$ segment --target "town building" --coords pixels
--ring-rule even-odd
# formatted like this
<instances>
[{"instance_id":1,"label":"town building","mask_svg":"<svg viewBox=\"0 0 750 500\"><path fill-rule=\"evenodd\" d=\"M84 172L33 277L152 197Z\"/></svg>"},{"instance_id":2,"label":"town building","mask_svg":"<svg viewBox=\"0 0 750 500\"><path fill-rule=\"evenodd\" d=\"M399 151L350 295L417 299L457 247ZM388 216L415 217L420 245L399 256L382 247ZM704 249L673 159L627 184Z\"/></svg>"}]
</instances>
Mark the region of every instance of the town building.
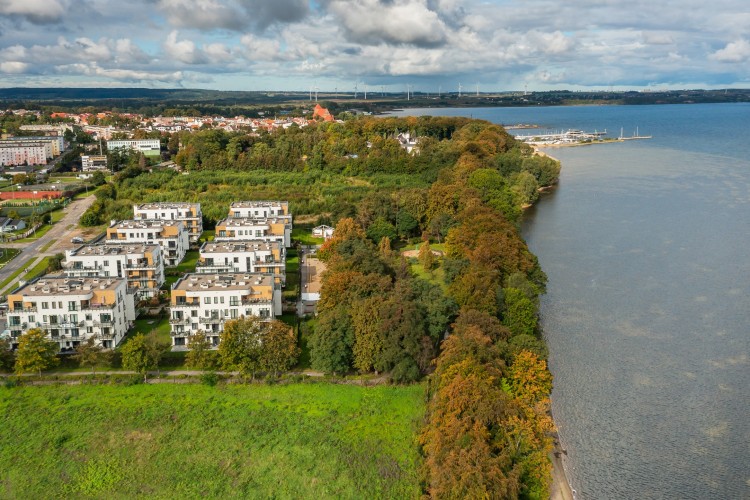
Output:
<instances>
[{"instance_id":1,"label":"town building","mask_svg":"<svg viewBox=\"0 0 750 500\"><path fill-rule=\"evenodd\" d=\"M279 284L285 284L285 261L284 248L280 242L272 242L256 240L245 241L205 242L200 249L200 257L196 267L196 273L261 273L273 275Z\"/></svg>"},{"instance_id":2,"label":"town building","mask_svg":"<svg viewBox=\"0 0 750 500\"><path fill-rule=\"evenodd\" d=\"M107 243L124 243L128 244L137 243L157 244L161 246L163 259L166 266L176 266L182 261L189 247L189 239L188 232L182 221L138 220L125 220L121 221L113 221L107 229Z\"/></svg>"},{"instance_id":3,"label":"town building","mask_svg":"<svg viewBox=\"0 0 750 500\"><path fill-rule=\"evenodd\" d=\"M266 218L278 216L286 216L290 214L288 201L242 201L231 203L228 216L235 218Z\"/></svg>"},{"instance_id":4,"label":"town building","mask_svg":"<svg viewBox=\"0 0 750 500\"><path fill-rule=\"evenodd\" d=\"M81 155L82 171L85 172L101 170L107 170L108 166L107 159L107 155Z\"/></svg>"},{"instance_id":5,"label":"town building","mask_svg":"<svg viewBox=\"0 0 750 500\"><path fill-rule=\"evenodd\" d=\"M289 215L267 218L228 218L218 222L215 229L215 241L259 240L280 242L285 247L291 247L292 217Z\"/></svg>"},{"instance_id":6,"label":"town building","mask_svg":"<svg viewBox=\"0 0 750 500\"><path fill-rule=\"evenodd\" d=\"M0 140L0 165L4 166L9 165L46 165L48 160L53 158L52 145L52 141L14 141Z\"/></svg>"},{"instance_id":7,"label":"town building","mask_svg":"<svg viewBox=\"0 0 750 500\"><path fill-rule=\"evenodd\" d=\"M139 220L159 220L182 221L189 233L189 240L197 243L203 231L202 214L200 203L182 203L168 202L166 203L147 203L133 206L134 212L134 219Z\"/></svg>"},{"instance_id":8,"label":"town building","mask_svg":"<svg viewBox=\"0 0 750 500\"><path fill-rule=\"evenodd\" d=\"M26 224L23 220L19 219L13 219L6 217L0 217L0 232L10 232L20 230L26 228Z\"/></svg>"},{"instance_id":9,"label":"town building","mask_svg":"<svg viewBox=\"0 0 750 500\"><path fill-rule=\"evenodd\" d=\"M8 137L0 140L0 146L10 145L8 146L30 143L49 143L49 147L50 157L58 157L64 150L64 138L61 136L19 136L15 137Z\"/></svg>"},{"instance_id":10,"label":"town building","mask_svg":"<svg viewBox=\"0 0 750 500\"><path fill-rule=\"evenodd\" d=\"M144 139L140 140L130 139L125 140L107 140L107 148L110 152L119 149L130 149L142 153L146 156L160 156L161 151L160 140L158 139Z\"/></svg>"},{"instance_id":11,"label":"town building","mask_svg":"<svg viewBox=\"0 0 750 500\"><path fill-rule=\"evenodd\" d=\"M334 122L334 117L327 108L324 108L318 104L316 104L313 113L313 119L320 119L327 122Z\"/></svg>"},{"instance_id":12,"label":"town building","mask_svg":"<svg viewBox=\"0 0 750 500\"><path fill-rule=\"evenodd\" d=\"M28 124L26 125L22 125L18 128L23 131L32 131L39 132L61 136L68 130L72 131L74 127L70 124Z\"/></svg>"},{"instance_id":13,"label":"town building","mask_svg":"<svg viewBox=\"0 0 750 500\"><path fill-rule=\"evenodd\" d=\"M118 345L135 320L134 295L128 292L126 279L120 278L81 277L77 278L47 275L24 285L8 295L8 324L7 328L10 332L11 343L16 347L21 334L33 328L41 328L51 340L57 342L61 351L69 351L92 336L96 336L97 343L106 348L113 348Z\"/></svg>"},{"instance_id":14,"label":"town building","mask_svg":"<svg viewBox=\"0 0 750 500\"><path fill-rule=\"evenodd\" d=\"M257 316L264 319L272 319L281 314L281 290L275 285L273 276L262 274L191 274L184 276L172 286L170 310L171 333L174 346L187 346L189 336L201 331L205 332L212 345L217 346L226 321L248 316Z\"/></svg>"},{"instance_id":15,"label":"town building","mask_svg":"<svg viewBox=\"0 0 750 500\"><path fill-rule=\"evenodd\" d=\"M327 240L333 237L334 229L333 227L325 225L321 225L313 228L312 233L312 237L323 238Z\"/></svg>"},{"instance_id":16,"label":"town building","mask_svg":"<svg viewBox=\"0 0 750 500\"><path fill-rule=\"evenodd\" d=\"M96 244L82 246L76 249L66 251L66 259L63 265L63 272L70 277L89 277L93 276L126 278L128 283L128 289L134 293L136 300L141 300L158 295L159 290L165 281L164 265L161 248L158 244Z\"/></svg>"}]
</instances>

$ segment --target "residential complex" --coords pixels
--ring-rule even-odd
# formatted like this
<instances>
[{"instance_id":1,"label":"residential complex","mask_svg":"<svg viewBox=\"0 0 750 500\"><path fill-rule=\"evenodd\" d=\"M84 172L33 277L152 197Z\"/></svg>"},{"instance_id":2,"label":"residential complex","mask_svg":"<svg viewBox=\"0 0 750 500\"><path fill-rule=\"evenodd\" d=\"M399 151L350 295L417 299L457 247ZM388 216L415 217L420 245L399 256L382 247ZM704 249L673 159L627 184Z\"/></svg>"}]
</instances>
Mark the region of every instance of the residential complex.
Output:
<instances>
[{"instance_id":1,"label":"residential complex","mask_svg":"<svg viewBox=\"0 0 750 500\"><path fill-rule=\"evenodd\" d=\"M189 247L189 239L188 232L183 222L179 221L155 220L124 220L122 221L114 221L107 229L107 243L138 243L159 244L162 249L163 258L166 266L176 266L182 261Z\"/></svg>"},{"instance_id":2,"label":"residential complex","mask_svg":"<svg viewBox=\"0 0 750 500\"><path fill-rule=\"evenodd\" d=\"M189 240L192 242L197 242L203 232L203 228L201 207L199 203L146 203L139 205L134 205L134 219L139 220L157 220L182 221L184 224L189 234Z\"/></svg>"},{"instance_id":3,"label":"residential complex","mask_svg":"<svg viewBox=\"0 0 750 500\"><path fill-rule=\"evenodd\" d=\"M252 315L267 319L271 319L281 314L281 290L277 288L271 275L233 273L229 274L187 274L172 286L170 320L173 346L186 346L188 337L199 331L205 332L213 346L218 345L225 321Z\"/></svg>"},{"instance_id":4,"label":"residential complex","mask_svg":"<svg viewBox=\"0 0 750 500\"><path fill-rule=\"evenodd\" d=\"M72 277L89 277L93 276L127 278L128 289L135 294L136 300L141 300L158 294L158 290L165 282L164 264L161 248L158 244L98 244L82 246L76 249L66 251L66 259L63 265L63 270L66 275Z\"/></svg>"},{"instance_id":5,"label":"residential complex","mask_svg":"<svg viewBox=\"0 0 750 500\"><path fill-rule=\"evenodd\" d=\"M273 274L280 284L285 284L285 260L284 249L280 243L256 240L244 241L205 242L200 249L200 258L196 266L196 273L258 273Z\"/></svg>"},{"instance_id":6,"label":"residential complex","mask_svg":"<svg viewBox=\"0 0 750 500\"><path fill-rule=\"evenodd\" d=\"M127 289L127 281L122 278L109 278L87 277L73 278L48 275L26 284L9 295L8 327L12 344L17 347L18 337L24 332L33 328L41 328L51 340L56 341L62 351L68 351L95 335L98 343L106 348L114 348L123 338L135 319L134 297Z\"/></svg>"},{"instance_id":7,"label":"residential complex","mask_svg":"<svg viewBox=\"0 0 750 500\"><path fill-rule=\"evenodd\" d=\"M283 215L279 216L266 218L228 218L216 223L215 241L257 240L280 242L285 247L291 247L292 215Z\"/></svg>"},{"instance_id":8,"label":"residential complex","mask_svg":"<svg viewBox=\"0 0 750 500\"><path fill-rule=\"evenodd\" d=\"M160 140L158 139L143 139L141 140L130 139L126 140L107 140L107 150L112 151L119 149L130 149L142 153L146 156L160 156L161 151Z\"/></svg>"},{"instance_id":9,"label":"residential complex","mask_svg":"<svg viewBox=\"0 0 750 500\"><path fill-rule=\"evenodd\" d=\"M243 201L239 202L233 202L230 206L228 217L239 218L266 218L278 216L286 216L290 215L288 201Z\"/></svg>"}]
</instances>

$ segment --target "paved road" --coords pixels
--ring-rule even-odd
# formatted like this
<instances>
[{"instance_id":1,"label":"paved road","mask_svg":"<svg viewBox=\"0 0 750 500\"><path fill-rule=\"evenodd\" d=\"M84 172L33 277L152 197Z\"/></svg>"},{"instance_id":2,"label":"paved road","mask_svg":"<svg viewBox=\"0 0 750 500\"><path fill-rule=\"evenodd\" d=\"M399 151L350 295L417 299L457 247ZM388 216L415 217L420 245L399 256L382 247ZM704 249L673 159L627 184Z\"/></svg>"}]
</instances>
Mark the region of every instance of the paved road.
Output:
<instances>
[{"instance_id":1,"label":"paved road","mask_svg":"<svg viewBox=\"0 0 750 500\"><path fill-rule=\"evenodd\" d=\"M68 206L63 209L65 213L64 217L58 222L45 234L33 242L29 243L13 244L7 244L8 247L16 247L22 249L21 253L3 267L0 271L0 283L8 277L27 262L31 258L54 253L49 251L44 252L40 252L41 248L50 241L59 239L65 236L69 231L68 226L73 225L77 225L78 221L83 214L95 200L93 194L88 197L73 201Z\"/></svg>"}]
</instances>

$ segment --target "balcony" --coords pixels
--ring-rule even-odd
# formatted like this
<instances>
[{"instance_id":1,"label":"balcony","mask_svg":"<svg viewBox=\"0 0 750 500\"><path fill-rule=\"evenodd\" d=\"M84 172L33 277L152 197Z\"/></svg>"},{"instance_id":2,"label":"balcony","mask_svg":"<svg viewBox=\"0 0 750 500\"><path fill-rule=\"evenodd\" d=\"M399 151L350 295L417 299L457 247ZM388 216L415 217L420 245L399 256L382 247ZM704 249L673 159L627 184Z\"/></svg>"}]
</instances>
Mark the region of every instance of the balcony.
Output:
<instances>
[{"instance_id":1,"label":"balcony","mask_svg":"<svg viewBox=\"0 0 750 500\"><path fill-rule=\"evenodd\" d=\"M190 326L191 322L191 318L170 318L170 321L169 319L170 324L175 325Z\"/></svg>"},{"instance_id":2,"label":"balcony","mask_svg":"<svg viewBox=\"0 0 750 500\"><path fill-rule=\"evenodd\" d=\"M200 303L198 302L191 303L189 302L183 302L185 303L181 303L171 304L170 307L175 308L196 308L200 307Z\"/></svg>"},{"instance_id":3,"label":"balcony","mask_svg":"<svg viewBox=\"0 0 750 500\"><path fill-rule=\"evenodd\" d=\"M200 317L199 319L199 323L204 324L219 324L223 322L225 318L215 317Z\"/></svg>"},{"instance_id":4,"label":"balcony","mask_svg":"<svg viewBox=\"0 0 750 500\"><path fill-rule=\"evenodd\" d=\"M9 314L20 313L34 313L38 312L36 307L26 307L24 308L16 308L9 310Z\"/></svg>"},{"instance_id":5,"label":"balcony","mask_svg":"<svg viewBox=\"0 0 750 500\"><path fill-rule=\"evenodd\" d=\"M111 309L115 308L115 304L95 303L81 303L81 311L92 310L96 310Z\"/></svg>"},{"instance_id":6,"label":"balcony","mask_svg":"<svg viewBox=\"0 0 750 500\"><path fill-rule=\"evenodd\" d=\"M112 320L106 320L96 321L97 320L93 321L93 326L96 327L107 327L109 328L114 327L114 321Z\"/></svg>"}]
</instances>

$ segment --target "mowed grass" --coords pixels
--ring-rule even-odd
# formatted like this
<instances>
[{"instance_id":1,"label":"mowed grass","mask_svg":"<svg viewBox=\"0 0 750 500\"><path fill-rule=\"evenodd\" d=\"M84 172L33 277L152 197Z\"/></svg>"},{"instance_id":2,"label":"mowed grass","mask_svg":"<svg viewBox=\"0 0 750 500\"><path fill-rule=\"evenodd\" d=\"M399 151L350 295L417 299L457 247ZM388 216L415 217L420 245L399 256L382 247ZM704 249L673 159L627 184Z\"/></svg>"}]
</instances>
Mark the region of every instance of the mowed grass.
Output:
<instances>
[{"instance_id":1,"label":"mowed grass","mask_svg":"<svg viewBox=\"0 0 750 500\"><path fill-rule=\"evenodd\" d=\"M424 410L424 389L422 385L365 387L319 383L277 386L241 385L210 387L202 385L73 386L24 387L0 390L0 411L5 417L0 432L0 463L3 498L135 498L418 498L420 494L418 467L421 463L415 438Z\"/></svg>"}]
</instances>

